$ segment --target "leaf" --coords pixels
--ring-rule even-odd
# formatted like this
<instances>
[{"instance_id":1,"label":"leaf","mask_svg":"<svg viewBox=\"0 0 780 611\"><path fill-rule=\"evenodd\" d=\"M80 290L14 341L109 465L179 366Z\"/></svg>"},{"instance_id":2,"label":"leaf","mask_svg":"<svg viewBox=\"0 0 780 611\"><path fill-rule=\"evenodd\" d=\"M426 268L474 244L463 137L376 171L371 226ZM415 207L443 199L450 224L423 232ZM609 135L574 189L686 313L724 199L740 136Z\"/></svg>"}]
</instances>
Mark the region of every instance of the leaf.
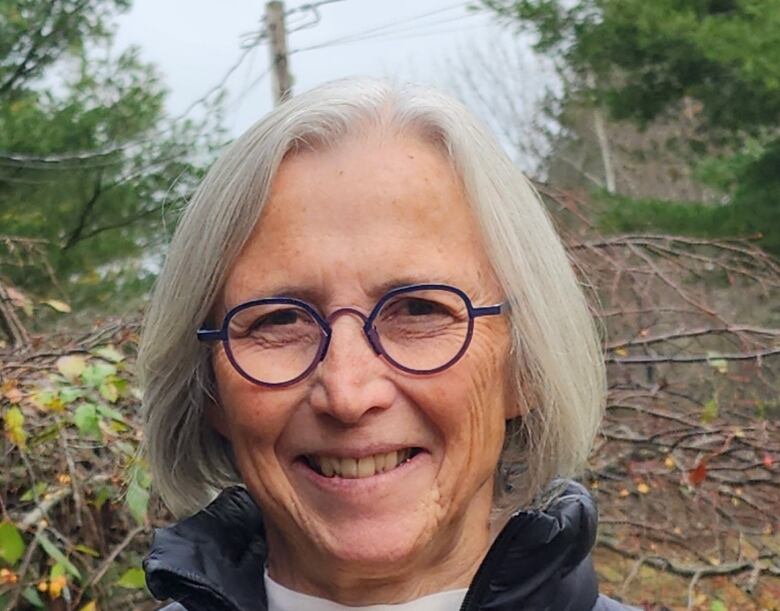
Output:
<instances>
[{"instance_id":1,"label":"leaf","mask_svg":"<svg viewBox=\"0 0 780 611\"><path fill-rule=\"evenodd\" d=\"M53 579L57 577L64 576L66 573L64 565L61 563L57 562L50 568L50 579Z\"/></svg>"},{"instance_id":2,"label":"leaf","mask_svg":"<svg viewBox=\"0 0 780 611\"><path fill-rule=\"evenodd\" d=\"M46 492L47 486L47 482L37 482L34 487L32 487L25 492L25 493L20 496L20 501L25 502L32 502L38 497L42 496Z\"/></svg>"},{"instance_id":3,"label":"leaf","mask_svg":"<svg viewBox=\"0 0 780 611\"><path fill-rule=\"evenodd\" d=\"M116 366L106 363L93 363L85 368L81 375L82 380L86 385L97 388L105 381L107 377L116 373Z\"/></svg>"},{"instance_id":4,"label":"leaf","mask_svg":"<svg viewBox=\"0 0 780 611\"><path fill-rule=\"evenodd\" d=\"M5 286L6 292L12 304L16 307L24 310L26 314L30 315L31 313L32 301L23 292L12 286Z\"/></svg>"},{"instance_id":5,"label":"leaf","mask_svg":"<svg viewBox=\"0 0 780 611\"><path fill-rule=\"evenodd\" d=\"M68 304L64 302L59 300L52 299L43 301L41 303L49 306L56 311L62 313L67 313L71 312L71 308Z\"/></svg>"},{"instance_id":6,"label":"leaf","mask_svg":"<svg viewBox=\"0 0 780 611\"><path fill-rule=\"evenodd\" d=\"M4 428L6 435L10 441L21 449L26 449L26 433L24 429L24 416L18 407L12 407L6 410L4 417Z\"/></svg>"},{"instance_id":7,"label":"leaf","mask_svg":"<svg viewBox=\"0 0 780 611\"><path fill-rule=\"evenodd\" d=\"M32 605L37 608L44 608L45 605L39 594L34 587L28 587L23 590L22 595L24 599Z\"/></svg>"},{"instance_id":8,"label":"leaf","mask_svg":"<svg viewBox=\"0 0 780 611\"><path fill-rule=\"evenodd\" d=\"M726 605L720 600L713 600L710 606L710 611L728 611L728 609Z\"/></svg>"},{"instance_id":9,"label":"leaf","mask_svg":"<svg viewBox=\"0 0 780 611\"><path fill-rule=\"evenodd\" d=\"M111 403L115 403L119 397L119 393L117 387L111 382L108 381L103 383L99 387L99 393L103 398Z\"/></svg>"},{"instance_id":10,"label":"leaf","mask_svg":"<svg viewBox=\"0 0 780 611\"><path fill-rule=\"evenodd\" d=\"M111 420L110 424L109 424L108 428L111 433L120 434L127 432L130 428L129 426L119 421L115 420Z\"/></svg>"},{"instance_id":11,"label":"leaf","mask_svg":"<svg viewBox=\"0 0 780 611\"><path fill-rule=\"evenodd\" d=\"M100 558L100 553L96 550L83 544L79 544L74 547L74 550L79 552L90 556L96 558Z\"/></svg>"},{"instance_id":12,"label":"leaf","mask_svg":"<svg viewBox=\"0 0 780 611\"><path fill-rule=\"evenodd\" d=\"M642 494L647 494L650 492L650 488L647 483L641 482L637 485L637 490Z\"/></svg>"},{"instance_id":13,"label":"leaf","mask_svg":"<svg viewBox=\"0 0 780 611\"><path fill-rule=\"evenodd\" d=\"M83 403L77 407L73 415L73 420L82 435L92 437L97 439L101 439L102 435L100 430L98 413L95 405L90 403Z\"/></svg>"},{"instance_id":14,"label":"leaf","mask_svg":"<svg viewBox=\"0 0 780 611\"><path fill-rule=\"evenodd\" d=\"M117 586L129 589L140 589L145 587L145 577L143 569L139 568L130 568L115 582Z\"/></svg>"},{"instance_id":15,"label":"leaf","mask_svg":"<svg viewBox=\"0 0 780 611\"><path fill-rule=\"evenodd\" d=\"M103 486L98 491L93 502L96 508L100 510L107 500L109 500L112 492L110 488Z\"/></svg>"},{"instance_id":16,"label":"leaf","mask_svg":"<svg viewBox=\"0 0 780 611\"><path fill-rule=\"evenodd\" d=\"M701 418L702 422L706 423L710 423L718 417L719 413L719 406L718 402L714 397L705 404L702 411Z\"/></svg>"},{"instance_id":17,"label":"leaf","mask_svg":"<svg viewBox=\"0 0 780 611\"><path fill-rule=\"evenodd\" d=\"M56 364L57 368L65 378L72 382L78 379L86 367L86 360L83 356L75 355L66 355L57 359Z\"/></svg>"},{"instance_id":18,"label":"leaf","mask_svg":"<svg viewBox=\"0 0 780 611\"><path fill-rule=\"evenodd\" d=\"M62 403L67 405L84 396L84 393L81 389L73 387L67 387L60 390L59 396Z\"/></svg>"},{"instance_id":19,"label":"leaf","mask_svg":"<svg viewBox=\"0 0 780 611\"><path fill-rule=\"evenodd\" d=\"M107 345L92 351L92 354L104 359L110 361L114 363L118 363L124 360L124 355L119 352L113 345Z\"/></svg>"},{"instance_id":20,"label":"leaf","mask_svg":"<svg viewBox=\"0 0 780 611\"><path fill-rule=\"evenodd\" d=\"M37 531L35 537L44 550L55 562L60 564L70 574L80 581L81 577L80 572L42 531Z\"/></svg>"},{"instance_id":21,"label":"leaf","mask_svg":"<svg viewBox=\"0 0 780 611\"><path fill-rule=\"evenodd\" d=\"M91 601L82 607L81 607L79 611L97 611L96 601Z\"/></svg>"},{"instance_id":22,"label":"leaf","mask_svg":"<svg viewBox=\"0 0 780 611\"><path fill-rule=\"evenodd\" d=\"M14 524L5 520L0 526L0 558L4 559L8 564L13 565L21 558L24 553L26 547L22 538L18 530Z\"/></svg>"},{"instance_id":23,"label":"leaf","mask_svg":"<svg viewBox=\"0 0 780 611\"><path fill-rule=\"evenodd\" d=\"M120 422L127 424L122 414L116 409L106 405L102 404L97 404L96 407L98 412L101 416Z\"/></svg>"},{"instance_id":24,"label":"leaf","mask_svg":"<svg viewBox=\"0 0 780 611\"><path fill-rule=\"evenodd\" d=\"M48 390L37 390L32 394L31 399L32 403L42 410L59 412L63 411L65 406L58 393Z\"/></svg>"},{"instance_id":25,"label":"leaf","mask_svg":"<svg viewBox=\"0 0 780 611\"><path fill-rule=\"evenodd\" d=\"M0 392L7 401L12 404L18 404L23 397L22 391L18 388L16 380L9 380L0 387Z\"/></svg>"},{"instance_id":26,"label":"leaf","mask_svg":"<svg viewBox=\"0 0 780 611\"><path fill-rule=\"evenodd\" d=\"M126 498L126 502L131 514L137 522L141 525L145 524L146 517L149 499L149 492L139 483L138 479L134 477L129 484Z\"/></svg>"},{"instance_id":27,"label":"leaf","mask_svg":"<svg viewBox=\"0 0 780 611\"><path fill-rule=\"evenodd\" d=\"M698 463L696 467L688 472L688 480L692 486L697 486L703 482L707 475L707 462L705 458Z\"/></svg>"}]
</instances>

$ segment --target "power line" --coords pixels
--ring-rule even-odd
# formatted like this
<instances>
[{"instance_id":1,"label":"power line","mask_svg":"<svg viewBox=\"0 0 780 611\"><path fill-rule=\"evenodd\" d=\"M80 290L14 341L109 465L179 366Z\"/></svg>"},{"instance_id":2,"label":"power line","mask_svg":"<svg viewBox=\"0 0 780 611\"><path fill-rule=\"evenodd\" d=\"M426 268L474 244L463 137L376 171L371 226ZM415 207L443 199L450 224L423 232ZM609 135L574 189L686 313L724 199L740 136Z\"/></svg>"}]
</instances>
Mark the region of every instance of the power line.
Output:
<instances>
[{"instance_id":1,"label":"power line","mask_svg":"<svg viewBox=\"0 0 780 611\"><path fill-rule=\"evenodd\" d=\"M336 37L326 41L294 50L298 52L312 50L363 39L368 39L370 34L389 34L393 32L393 29L401 25L412 23L431 16L447 12L468 6L469 2L459 2L459 3L431 11L419 14L349 34ZM422 25L427 26L449 22L449 19L438 22L430 22ZM463 19L472 15L461 15L451 20ZM404 31L408 31L408 28L403 28Z\"/></svg>"},{"instance_id":2,"label":"power line","mask_svg":"<svg viewBox=\"0 0 780 611\"><path fill-rule=\"evenodd\" d=\"M265 17L260 20L260 27L242 35L241 52L235 61L229 67L218 82L189 104L184 111L171 118L166 126L146 136L93 149L46 155L38 155L0 151L0 166L23 169L42 170L60 169L65 170L103 167L121 163L124 159L112 159L111 156L154 141L174 128L176 124L184 120L198 106L204 103L217 92L223 89L230 78L243 63L250 52L269 39ZM449 33L465 29L434 29L442 25L470 18L473 14L463 15L422 23L409 28L409 24L468 6L469 2L458 3L331 39L305 47L294 49L289 54L320 49L343 44L352 44L369 40L398 40ZM296 26L287 33L292 33L313 27L321 21L320 7L345 0L321 0L303 4L285 11L285 18L299 15L311 18ZM270 74L273 64L264 71L231 102L231 107L238 103L255 87Z\"/></svg>"},{"instance_id":3,"label":"power line","mask_svg":"<svg viewBox=\"0 0 780 611\"><path fill-rule=\"evenodd\" d=\"M81 169L105 167L121 163L123 159L107 159L114 155L153 141L171 130L173 126L183 120L198 106L204 103L215 93L223 89L228 80L242 64L251 51L268 40L268 33L264 17L260 17L260 27L241 35L241 52L236 60L229 67L218 82L189 104L184 111L170 119L167 126L144 137L92 149L45 155L40 155L0 151L0 166L33 170L71 170L74 166ZM315 16L313 20L296 27L293 32L312 27L320 21L319 7L344 0L320 0L316 2L310 2L291 9L284 16L299 14ZM239 96L237 101L241 99L253 88L269 74L269 69L255 79Z\"/></svg>"},{"instance_id":4,"label":"power line","mask_svg":"<svg viewBox=\"0 0 780 611\"><path fill-rule=\"evenodd\" d=\"M131 139L118 144L106 145L93 149L45 155L38 155L0 151L0 166L37 170L65 170L104 167L121 163L123 159L108 159L100 160L156 140L173 129L175 125L182 121L198 106L204 103L212 96L223 88L229 79L242 64L251 51L267 39L267 33L264 28L242 35L243 39L250 36L251 44L246 43L242 44L242 50L238 57L229 67L218 82L189 104L184 111L169 119L166 126L144 137ZM325 3L340 0L325 0ZM90 164L81 163L92 160ZM70 162L75 165L66 165Z\"/></svg>"},{"instance_id":5,"label":"power line","mask_svg":"<svg viewBox=\"0 0 780 611\"><path fill-rule=\"evenodd\" d=\"M293 49L290 53L297 53L366 41L371 40L380 41L401 40L457 32L472 29L485 27L486 24L478 24L465 28L453 28L437 29L438 26L470 18L472 15L463 15L457 17L426 24L421 28L406 28L371 34L357 33L304 47Z\"/></svg>"}]
</instances>

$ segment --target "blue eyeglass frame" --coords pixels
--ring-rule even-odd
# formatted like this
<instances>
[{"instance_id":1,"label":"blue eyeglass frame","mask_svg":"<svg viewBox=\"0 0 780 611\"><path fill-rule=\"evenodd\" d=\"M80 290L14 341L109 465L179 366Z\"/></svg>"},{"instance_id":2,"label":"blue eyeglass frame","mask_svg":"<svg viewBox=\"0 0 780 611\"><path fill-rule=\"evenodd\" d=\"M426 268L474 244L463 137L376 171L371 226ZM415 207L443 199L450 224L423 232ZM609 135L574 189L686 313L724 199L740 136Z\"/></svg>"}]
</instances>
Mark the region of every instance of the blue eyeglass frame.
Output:
<instances>
[{"instance_id":1,"label":"blue eyeglass frame","mask_svg":"<svg viewBox=\"0 0 780 611\"><path fill-rule=\"evenodd\" d=\"M504 303L488 306L475 307L466 293L457 287L443 284L413 284L395 288L387 292L380 298L367 316L355 308L348 307L335 310L326 319L313 306L304 301L295 298L283 297L262 298L248 301L237 305L227 312L219 329L200 328L197 332L197 339L202 342L221 341L226 354L231 364L239 374L250 382L263 387L279 388L292 385L306 378L326 356L332 335L332 321L337 317L344 314L352 314L363 320L363 330L369 344L377 356L381 356L394 367L404 372L417 375L431 375L442 371L452 366L464 355L472 340L475 317L499 315L505 311L508 304ZM459 351L445 364L429 370L419 370L407 367L399 363L388 354L381 345L381 339L374 325L374 321L388 301L398 295L419 290L442 290L450 292L461 298L466 306L469 318L467 333L463 344ZM248 308L271 304L293 305L307 311L318 324L322 333L320 345L309 367L302 373L289 381L281 382L266 382L256 379L243 370L235 358L230 347L228 331L230 322L235 315Z\"/></svg>"}]
</instances>

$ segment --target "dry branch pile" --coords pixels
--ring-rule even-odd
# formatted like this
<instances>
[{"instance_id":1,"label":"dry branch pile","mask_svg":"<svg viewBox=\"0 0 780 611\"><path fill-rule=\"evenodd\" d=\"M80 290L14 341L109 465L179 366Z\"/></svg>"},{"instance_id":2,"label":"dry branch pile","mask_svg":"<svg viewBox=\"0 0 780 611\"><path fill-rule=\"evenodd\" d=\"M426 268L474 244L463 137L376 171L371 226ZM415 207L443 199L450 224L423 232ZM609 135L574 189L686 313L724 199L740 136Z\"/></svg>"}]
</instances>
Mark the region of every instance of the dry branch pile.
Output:
<instances>
[{"instance_id":1,"label":"dry branch pile","mask_svg":"<svg viewBox=\"0 0 780 611\"><path fill-rule=\"evenodd\" d=\"M702 578L728 576L732 609L780 608L780 444L780 264L748 243L650 235L599 236L587 221L577 197L539 185L556 212L573 260L593 289L595 314L603 321L609 388L607 416L586 475L601 507L600 546L632 560L624 574L611 573L610 591L636 604L660 601L676 608L709 608L710 598L699 595L699 589L722 589L722 583L698 584ZM685 578L685 587L676 594L665 588L654 594L642 589L638 573L644 564Z\"/></svg>"},{"instance_id":2,"label":"dry branch pile","mask_svg":"<svg viewBox=\"0 0 780 611\"><path fill-rule=\"evenodd\" d=\"M0 567L0 608L43 608L56 610L153 608L145 589L140 562L149 540L149 478L143 461L138 455L141 433L138 390L135 386L132 366L137 346L136 323L102 323L97 330L76 338L35 338L25 347L0 354L0 399L3 405L4 436L1 443L3 462L0 472ZM157 517L166 519L158 507Z\"/></svg>"},{"instance_id":3,"label":"dry branch pile","mask_svg":"<svg viewBox=\"0 0 780 611\"><path fill-rule=\"evenodd\" d=\"M585 477L601 506L601 523L597 563L605 591L652 610L658 600L673 608L710 609L710 595L727 581L733 609L770 609L780 597L780 539L777 509L780 503L780 406L777 383L780 369L780 264L747 243L639 235L603 238L589 225L578 197L538 185L553 210L571 255L593 292L594 310L603 322L610 387L607 416ZM100 324L95 330L79 338L34 337L0 354L3 430L0 481L0 608L90 609L151 608L138 570L152 523L169 519L155 501L149 506L149 478L137 453L140 441L139 398L132 371L137 339L136 323ZM646 583L664 574L684 580L677 590L648 588Z\"/></svg>"}]
</instances>

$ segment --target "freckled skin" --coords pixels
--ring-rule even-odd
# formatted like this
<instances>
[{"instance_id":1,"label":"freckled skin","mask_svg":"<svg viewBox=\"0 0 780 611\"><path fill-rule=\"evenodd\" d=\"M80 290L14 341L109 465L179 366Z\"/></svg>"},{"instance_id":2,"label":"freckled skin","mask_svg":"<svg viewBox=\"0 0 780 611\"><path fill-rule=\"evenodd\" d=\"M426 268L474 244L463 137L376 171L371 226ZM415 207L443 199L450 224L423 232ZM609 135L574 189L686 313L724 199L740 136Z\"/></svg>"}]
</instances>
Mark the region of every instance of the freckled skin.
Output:
<instances>
[{"instance_id":1,"label":"freckled skin","mask_svg":"<svg viewBox=\"0 0 780 611\"><path fill-rule=\"evenodd\" d=\"M220 405L212 410L209 421L231 442L242 478L265 514L269 543L269 571L276 580L291 588L353 605L400 602L438 591L468 586L489 545L493 474L503 442L505 419L516 415L508 406L509 325L504 316L477 318L471 347L458 363L437 375L419 376L401 373L372 352L356 316L337 317L328 355L311 376L289 388L267 389L249 383L233 370L220 347L215 350L214 363ZM414 137L368 133L349 139L330 151L297 153L284 161L272 185L270 199L253 234L227 277L220 305L225 309L251 298L271 295L282 286L302 286L320 297L313 305L326 315L338 308L355 307L366 314L375 303L378 286L397 277L451 284L464 290L477 306L499 303L503 299L458 177L438 150ZM314 487L293 464L297 457L326 447L391 443L425 448L429 461L367 495L346 498Z\"/></svg>"}]
</instances>

